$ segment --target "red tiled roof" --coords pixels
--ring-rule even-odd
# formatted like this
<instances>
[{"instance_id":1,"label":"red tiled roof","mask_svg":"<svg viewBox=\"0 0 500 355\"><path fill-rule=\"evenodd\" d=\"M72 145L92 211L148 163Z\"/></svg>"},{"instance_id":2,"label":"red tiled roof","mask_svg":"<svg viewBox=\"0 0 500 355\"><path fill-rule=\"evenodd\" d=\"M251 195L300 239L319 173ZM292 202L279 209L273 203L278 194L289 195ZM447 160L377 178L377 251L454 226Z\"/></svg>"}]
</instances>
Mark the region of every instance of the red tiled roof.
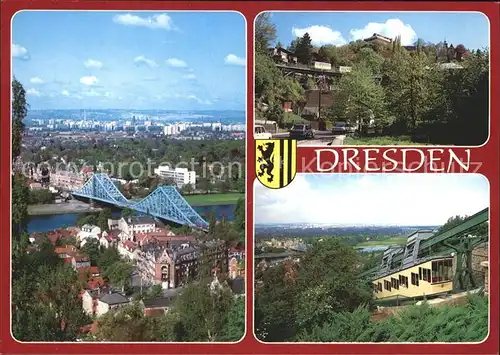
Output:
<instances>
[{"instance_id":1,"label":"red tiled roof","mask_svg":"<svg viewBox=\"0 0 500 355\"><path fill-rule=\"evenodd\" d=\"M112 230L111 229L108 233L108 237L110 237L114 239L118 238L118 236L121 232L120 230L116 229Z\"/></svg>"},{"instance_id":2,"label":"red tiled roof","mask_svg":"<svg viewBox=\"0 0 500 355\"><path fill-rule=\"evenodd\" d=\"M56 247L55 249L55 253L58 254L68 254L76 251L76 247L75 247L71 245L66 245L68 246L60 247Z\"/></svg>"},{"instance_id":3,"label":"red tiled roof","mask_svg":"<svg viewBox=\"0 0 500 355\"><path fill-rule=\"evenodd\" d=\"M88 289L95 289L105 284L105 280L101 277L92 277L88 280L87 287L88 285Z\"/></svg>"},{"instance_id":4,"label":"red tiled roof","mask_svg":"<svg viewBox=\"0 0 500 355\"><path fill-rule=\"evenodd\" d=\"M96 274L100 274L100 270L99 268L95 266L90 266L92 267L88 267L79 269L79 271L81 274L85 273Z\"/></svg>"},{"instance_id":5,"label":"red tiled roof","mask_svg":"<svg viewBox=\"0 0 500 355\"><path fill-rule=\"evenodd\" d=\"M75 260L76 261L88 261L90 260L88 256L83 254L76 254L78 255L74 255L73 257Z\"/></svg>"},{"instance_id":6,"label":"red tiled roof","mask_svg":"<svg viewBox=\"0 0 500 355\"><path fill-rule=\"evenodd\" d=\"M154 240L157 240L158 242L179 241L194 241L196 237L192 236L168 236L167 232L153 232L151 233L139 233L135 235L136 241L142 245L150 243Z\"/></svg>"},{"instance_id":7,"label":"red tiled roof","mask_svg":"<svg viewBox=\"0 0 500 355\"><path fill-rule=\"evenodd\" d=\"M127 241L123 242L123 246L127 249L129 250L133 250L136 249L136 245L132 242L129 240L125 240Z\"/></svg>"}]
</instances>

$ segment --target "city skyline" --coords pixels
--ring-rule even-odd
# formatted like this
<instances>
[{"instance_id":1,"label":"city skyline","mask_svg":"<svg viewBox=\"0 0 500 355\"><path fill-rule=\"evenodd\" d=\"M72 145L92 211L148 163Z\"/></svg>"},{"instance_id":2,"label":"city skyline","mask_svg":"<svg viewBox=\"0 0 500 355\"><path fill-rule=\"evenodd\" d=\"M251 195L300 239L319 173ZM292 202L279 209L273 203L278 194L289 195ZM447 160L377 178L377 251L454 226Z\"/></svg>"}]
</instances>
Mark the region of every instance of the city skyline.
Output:
<instances>
[{"instance_id":1,"label":"city skyline","mask_svg":"<svg viewBox=\"0 0 500 355\"><path fill-rule=\"evenodd\" d=\"M457 215L471 215L489 206L489 183L482 175L447 174L298 174L287 188L275 190L266 188L257 181L255 183L255 224L296 224L301 223L322 224L327 223L343 225L381 225L417 226L442 225L451 217Z\"/></svg>"},{"instance_id":2,"label":"city skyline","mask_svg":"<svg viewBox=\"0 0 500 355\"><path fill-rule=\"evenodd\" d=\"M456 12L351 12L307 12L271 12L271 22L276 25L277 35L276 42L280 41L284 46L288 46L293 39L303 36L307 31L311 37L313 45L344 45L351 41L367 38L376 33L392 38L401 35L402 45L411 45L420 38L428 42L437 43L445 41L454 45L462 44L469 49L482 49L489 46L489 22L486 16L479 12L460 13ZM427 25L432 22L432 26Z\"/></svg>"},{"instance_id":3,"label":"city skyline","mask_svg":"<svg viewBox=\"0 0 500 355\"><path fill-rule=\"evenodd\" d=\"M26 88L28 102L33 109L121 109L128 110L139 109L196 111L205 110L245 110L246 90L246 53L245 20L238 12L185 12L23 11L16 14L12 21L12 73ZM219 85L219 76L229 78L224 85ZM44 23L52 23L49 28Z\"/></svg>"}]
</instances>

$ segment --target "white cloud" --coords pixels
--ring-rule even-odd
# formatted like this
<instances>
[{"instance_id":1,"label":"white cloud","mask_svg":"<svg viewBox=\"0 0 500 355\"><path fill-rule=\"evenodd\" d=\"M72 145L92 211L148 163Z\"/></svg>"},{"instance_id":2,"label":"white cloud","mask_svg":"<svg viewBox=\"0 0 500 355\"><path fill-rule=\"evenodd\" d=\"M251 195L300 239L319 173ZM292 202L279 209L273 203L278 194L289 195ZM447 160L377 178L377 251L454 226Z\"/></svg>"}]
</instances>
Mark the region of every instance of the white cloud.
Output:
<instances>
[{"instance_id":1,"label":"white cloud","mask_svg":"<svg viewBox=\"0 0 500 355\"><path fill-rule=\"evenodd\" d=\"M33 77L30 79L30 83L35 84L43 84L44 82L41 78L37 77Z\"/></svg>"},{"instance_id":2,"label":"white cloud","mask_svg":"<svg viewBox=\"0 0 500 355\"><path fill-rule=\"evenodd\" d=\"M446 174L363 174L346 176L346 174L298 174L290 185L283 189L275 190L265 188L257 180L255 187L255 223L322 223L356 225L361 224L384 225L441 225L450 217L456 215L472 215L489 205L488 182L481 175Z\"/></svg>"},{"instance_id":3,"label":"white cloud","mask_svg":"<svg viewBox=\"0 0 500 355\"><path fill-rule=\"evenodd\" d=\"M33 88L32 88L28 90L27 93L28 95L37 96L41 96L41 93L37 90Z\"/></svg>"},{"instance_id":4,"label":"white cloud","mask_svg":"<svg viewBox=\"0 0 500 355\"><path fill-rule=\"evenodd\" d=\"M376 33L380 34L393 39L400 34L401 38L401 45L412 45L418 38L416 33L414 29L408 24L404 24L404 22L399 19L390 19L383 23L379 23L371 22L367 24L364 28L360 29L352 29L350 33L352 40L364 39L369 37Z\"/></svg>"},{"instance_id":5,"label":"white cloud","mask_svg":"<svg viewBox=\"0 0 500 355\"><path fill-rule=\"evenodd\" d=\"M207 100L203 100L199 98L195 95L192 94L187 96L187 99L194 100L201 104L206 105L211 105L212 103L211 101Z\"/></svg>"},{"instance_id":6,"label":"white cloud","mask_svg":"<svg viewBox=\"0 0 500 355\"><path fill-rule=\"evenodd\" d=\"M225 57L225 63L227 64L234 65L245 66L246 65L246 61L245 58L242 58L237 56L233 54L230 54Z\"/></svg>"},{"instance_id":7,"label":"white cloud","mask_svg":"<svg viewBox=\"0 0 500 355\"><path fill-rule=\"evenodd\" d=\"M81 83L88 86L92 86L97 84L98 83L98 79L94 76L85 76L81 78L80 79L80 83Z\"/></svg>"},{"instance_id":8,"label":"white cloud","mask_svg":"<svg viewBox=\"0 0 500 355\"><path fill-rule=\"evenodd\" d=\"M183 76L185 79L195 79L196 77L196 75L191 73L192 74L187 74Z\"/></svg>"},{"instance_id":9,"label":"white cloud","mask_svg":"<svg viewBox=\"0 0 500 355\"><path fill-rule=\"evenodd\" d=\"M84 62L85 67L90 68L94 68L99 69L103 67L103 63L97 60L92 59L88 59L88 60Z\"/></svg>"},{"instance_id":10,"label":"white cloud","mask_svg":"<svg viewBox=\"0 0 500 355\"><path fill-rule=\"evenodd\" d=\"M61 95L70 98L75 98L73 99L83 100L83 96L78 94L72 94L67 90L65 89L61 91Z\"/></svg>"},{"instance_id":11,"label":"white cloud","mask_svg":"<svg viewBox=\"0 0 500 355\"><path fill-rule=\"evenodd\" d=\"M134 59L134 63L135 63L138 65L146 65L152 68L154 68L158 66L155 61L144 56L139 56Z\"/></svg>"},{"instance_id":12,"label":"white cloud","mask_svg":"<svg viewBox=\"0 0 500 355\"><path fill-rule=\"evenodd\" d=\"M166 60L167 65L178 68L185 68L187 67L187 63L180 59L176 58L170 58Z\"/></svg>"},{"instance_id":13,"label":"white cloud","mask_svg":"<svg viewBox=\"0 0 500 355\"><path fill-rule=\"evenodd\" d=\"M107 92L103 95L106 97L110 98L114 97L114 94L111 92Z\"/></svg>"},{"instance_id":14,"label":"white cloud","mask_svg":"<svg viewBox=\"0 0 500 355\"><path fill-rule=\"evenodd\" d=\"M310 34L312 44L317 46L326 45L328 44L337 46L346 44L347 42L339 31L334 30L327 26L319 25L315 25L305 28L292 28L292 32L295 37L302 37L306 33Z\"/></svg>"},{"instance_id":15,"label":"white cloud","mask_svg":"<svg viewBox=\"0 0 500 355\"><path fill-rule=\"evenodd\" d=\"M30 59L29 53L28 52L26 48L20 45L12 43L11 47L11 51L12 57L21 59L26 60Z\"/></svg>"},{"instance_id":16,"label":"white cloud","mask_svg":"<svg viewBox=\"0 0 500 355\"><path fill-rule=\"evenodd\" d=\"M145 18L135 15L129 13L115 16L113 19L114 22L120 24L127 26L145 27L152 29L161 29L170 30L175 29L173 25L171 17L166 14L160 14Z\"/></svg>"},{"instance_id":17,"label":"white cloud","mask_svg":"<svg viewBox=\"0 0 500 355\"><path fill-rule=\"evenodd\" d=\"M83 92L82 93L83 95L91 97L96 97L101 96L100 93L92 89L91 90Z\"/></svg>"}]
</instances>

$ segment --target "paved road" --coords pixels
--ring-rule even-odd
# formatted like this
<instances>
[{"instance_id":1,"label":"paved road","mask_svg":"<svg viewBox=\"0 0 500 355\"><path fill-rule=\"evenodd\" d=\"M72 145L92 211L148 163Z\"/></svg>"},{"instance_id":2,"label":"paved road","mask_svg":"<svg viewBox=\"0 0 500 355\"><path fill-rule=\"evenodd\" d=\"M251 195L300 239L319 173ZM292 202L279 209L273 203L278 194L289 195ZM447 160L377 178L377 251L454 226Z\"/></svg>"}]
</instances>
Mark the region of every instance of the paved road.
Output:
<instances>
[{"instance_id":1,"label":"paved road","mask_svg":"<svg viewBox=\"0 0 500 355\"><path fill-rule=\"evenodd\" d=\"M315 138L306 140L299 140L297 144L299 146L336 146L343 145L343 142L346 136L344 135L334 135L329 131L314 131ZM278 139L285 139L290 137L288 132L273 134L273 138Z\"/></svg>"}]
</instances>

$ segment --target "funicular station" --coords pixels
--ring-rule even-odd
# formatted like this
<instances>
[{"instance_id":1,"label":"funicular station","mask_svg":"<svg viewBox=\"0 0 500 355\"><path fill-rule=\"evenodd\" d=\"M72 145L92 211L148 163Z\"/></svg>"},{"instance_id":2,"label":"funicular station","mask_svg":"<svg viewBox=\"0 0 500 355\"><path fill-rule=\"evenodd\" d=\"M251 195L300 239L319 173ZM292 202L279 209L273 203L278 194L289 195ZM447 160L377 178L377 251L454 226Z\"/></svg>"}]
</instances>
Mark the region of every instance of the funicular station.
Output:
<instances>
[{"instance_id":1,"label":"funicular station","mask_svg":"<svg viewBox=\"0 0 500 355\"><path fill-rule=\"evenodd\" d=\"M387 249L384 253L381 264L377 267L364 272L361 276L372 284L375 302L381 304L398 304L417 300L448 296L452 294L468 291L481 291L487 281L487 269L486 276L478 277L477 272L473 267L473 251L480 246L488 246L488 223L489 209L487 208L469 217L459 224L445 230L435 233L431 230L418 230L409 235L405 246Z\"/></svg>"}]
</instances>

